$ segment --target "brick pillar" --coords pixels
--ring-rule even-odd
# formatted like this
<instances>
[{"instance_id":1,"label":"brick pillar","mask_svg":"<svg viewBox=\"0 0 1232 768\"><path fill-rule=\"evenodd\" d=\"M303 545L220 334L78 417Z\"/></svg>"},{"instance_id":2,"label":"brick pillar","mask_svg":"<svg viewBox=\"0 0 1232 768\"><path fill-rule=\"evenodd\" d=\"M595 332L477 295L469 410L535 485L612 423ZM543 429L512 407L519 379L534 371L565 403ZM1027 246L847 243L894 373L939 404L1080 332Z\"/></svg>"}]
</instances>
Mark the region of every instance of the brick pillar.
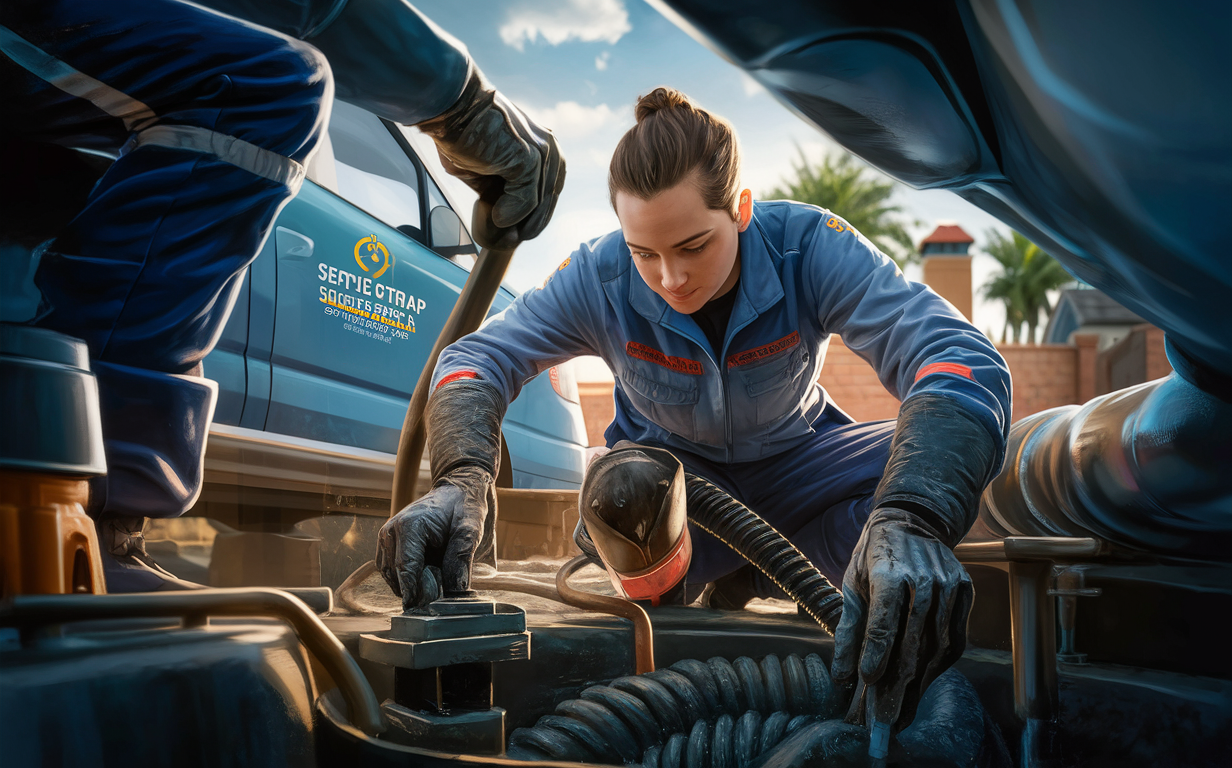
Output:
<instances>
[{"instance_id":1,"label":"brick pillar","mask_svg":"<svg viewBox=\"0 0 1232 768\"><path fill-rule=\"evenodd\" d=\"M930 255L923 258L923 282L952 304L970 321L972 317L973 299L971 265L971 256L963 255Z\"/></svg>"},{"instance_id":2,"label":"brick pillar","mask_svg":"<svg viewBox=\"0 0 1232 768\"><path fill-rule=\"evenodd\" d=\"M578 387L580 403L585 421L590 446L600 446L605 444L604 433L614 419L615 407L613 392L614 384L610 382L579 382Z\"/></svg>"},{"instance_id":3,"label":"brick pillar","mask_svg":"<svg viewBox=\"0 0 1232 768\"><path fill-rule=\"evenodd\" d=\"M1145 380L1150 381L1169 375L1173 370L1171 364L1167 359L1164 344L1164 332L1157 327L1148 324L1134 327L1135 332L1141 330L1146 335L1145 353L1146 357L1145 364Z\"/></svg>"},{"instance_id":4,"label":"brick pillar","mask_svg":"<svg viewBox=\"0 0 1232 768\"><path fill-rule=\"evenodd\" d=\"M1077 381L1076 391L1078 404L1085 404L1096 396L1098 346L1100 338L1099 334L1074 334L1072 338L1077 351L1076 377Z\"/></svg>"}]
</instances>

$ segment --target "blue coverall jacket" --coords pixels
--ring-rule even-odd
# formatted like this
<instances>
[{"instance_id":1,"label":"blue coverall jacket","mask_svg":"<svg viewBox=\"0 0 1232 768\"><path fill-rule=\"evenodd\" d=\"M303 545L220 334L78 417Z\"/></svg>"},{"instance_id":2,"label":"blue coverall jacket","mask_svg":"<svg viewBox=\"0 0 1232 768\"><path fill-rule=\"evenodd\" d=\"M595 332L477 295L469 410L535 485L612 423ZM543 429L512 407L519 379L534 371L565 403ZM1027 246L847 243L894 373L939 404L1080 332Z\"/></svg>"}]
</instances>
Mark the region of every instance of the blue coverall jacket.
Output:
<instances>
[{"instance_id":1,"label":"blue coverall jacket","mask_svg":"<svg viewBox=\"0 0 1232 768\"><path fill-rule=\"evenodd\" d=\"M831 334L839 334L847 346L872 365L886 389L900 399L928 390L952 396L981 421L1002 451L1008 431L1011 395L1009 370L991 342L944 300L924 285L907 281L894 263L840 218L814 206L780 201L755 203L751 225L739 236L741 279L722 349L714 352L693 318L676 312L642 280L619 230L580 247L542 288L529 291L476 332L451 345L442 355L433 382L467 369L496 385L509 403L525 382L550 366L580 355L600 355L615 374L616 426L628 439L683 449L719 463L747 462L791 450L811 434L811 425L827 408L836 408L817 381Z\"/></svg>"},{"instance_id":2,"label":"blue coverall jacket","mask_svg":"<svg viewBox=\"0 0 1232 768\"><path fill-rule=\"evenodd\" d=\"M832 579L841 577L887 457L894 423L855 425L817 382L831 333L873 366L885 388L901 400L927 390L952 398L987 427L1002 459L1010 421L1011 385L1009 371L991 341L927 286L908 281L894 263L839 217L812 205L778 201L755 203L751 224L739 237L741 280L722 348L714 351L693 318L676 312L642 280L619 230L582 246L540 288L529 291L478 330L444 350L432 383L469 371L494 384L509 403L527 380L549 367L579 355L599 355L615 374L615 419L605 435L609 446L622 439L669 448L693 471L721 485L790 535L817 522L817 533L791 537ZM719 549L707 565L708 548L695 534L693 582L709 581L740 564Z\"/></svg>"}]
</instances>

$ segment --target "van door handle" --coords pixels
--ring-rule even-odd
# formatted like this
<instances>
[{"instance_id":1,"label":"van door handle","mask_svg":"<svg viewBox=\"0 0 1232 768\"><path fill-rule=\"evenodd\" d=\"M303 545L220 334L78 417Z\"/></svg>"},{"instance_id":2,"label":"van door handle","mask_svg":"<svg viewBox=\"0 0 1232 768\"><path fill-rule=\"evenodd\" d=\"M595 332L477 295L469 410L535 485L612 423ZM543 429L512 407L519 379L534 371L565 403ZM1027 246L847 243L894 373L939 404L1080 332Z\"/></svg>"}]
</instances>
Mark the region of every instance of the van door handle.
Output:
<instances>
[{"instance_id":1,"label":"van door handle","mask_svg":"<svg viewBox=\"0 0 1232 768\"><path fill-rule=\"evenodd\" d=\"M311 258L314 248L313 240L293 230L278 225L275 234L275 243L277 256L284 258L299 259L307 259Z\"/></svg>"}]
</instances>

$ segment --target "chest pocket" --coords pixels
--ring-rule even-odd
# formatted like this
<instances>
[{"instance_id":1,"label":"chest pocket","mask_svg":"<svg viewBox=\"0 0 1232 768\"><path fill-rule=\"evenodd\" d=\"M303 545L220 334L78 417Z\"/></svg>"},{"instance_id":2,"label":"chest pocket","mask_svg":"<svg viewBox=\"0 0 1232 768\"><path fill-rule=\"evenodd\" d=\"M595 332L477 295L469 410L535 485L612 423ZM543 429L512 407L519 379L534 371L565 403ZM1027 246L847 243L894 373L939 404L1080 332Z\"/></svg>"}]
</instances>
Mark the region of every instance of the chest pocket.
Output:
<instances>
[{"instance_id":1,"label":"chest pocket","mask_svg":"<svg viewBox=\"0 0 1232 768\"><path fill-rule=\"evenodd\" d=\"M756 424L764 426L773 423L797 409L806 388L801 381L810 361L809 351L799 344L796 348L779 358L759 365L746 371L744 377L746 395L754 407Z\"/></svg>"},{"instance_id":2,"label":"chest pocket","mask_svg":"<svg viewBox=\"0 0 1232 768\"><path fill-rule=\"evenodd\" d=\"M630 369L623 371L621 377L630 401L645 417L662 428L691 441L696 439L696 425L695 412L699 397L698 384L676 381L670 384Z\"/></svg>"}]
</instances>

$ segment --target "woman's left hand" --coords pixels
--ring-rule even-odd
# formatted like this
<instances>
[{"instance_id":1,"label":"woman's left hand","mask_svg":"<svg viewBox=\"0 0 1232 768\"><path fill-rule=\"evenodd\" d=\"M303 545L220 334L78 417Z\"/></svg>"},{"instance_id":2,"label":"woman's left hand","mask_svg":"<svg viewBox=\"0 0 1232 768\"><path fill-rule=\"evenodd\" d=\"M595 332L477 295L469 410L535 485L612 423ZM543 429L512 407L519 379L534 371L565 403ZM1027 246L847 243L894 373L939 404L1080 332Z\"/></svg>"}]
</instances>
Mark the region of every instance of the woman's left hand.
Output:
<instances>
[{"instance_id":1,"label":"woman's left hand","mask_svg":"<svg viewBox=\"0 0 1232 768\"><path fill-rule=\"evenodd\" d=\"M844 610L836 635L833 676L837 682L853 683L857 670L866 687L873 718L899 731L913 720L920 697L932 681L959 659L965 648L966 626L974 595L971 579L951 551L918 515L887 506L875 511L866 525L846 571L843 584Z\"/></svg>"}]
</instances>

